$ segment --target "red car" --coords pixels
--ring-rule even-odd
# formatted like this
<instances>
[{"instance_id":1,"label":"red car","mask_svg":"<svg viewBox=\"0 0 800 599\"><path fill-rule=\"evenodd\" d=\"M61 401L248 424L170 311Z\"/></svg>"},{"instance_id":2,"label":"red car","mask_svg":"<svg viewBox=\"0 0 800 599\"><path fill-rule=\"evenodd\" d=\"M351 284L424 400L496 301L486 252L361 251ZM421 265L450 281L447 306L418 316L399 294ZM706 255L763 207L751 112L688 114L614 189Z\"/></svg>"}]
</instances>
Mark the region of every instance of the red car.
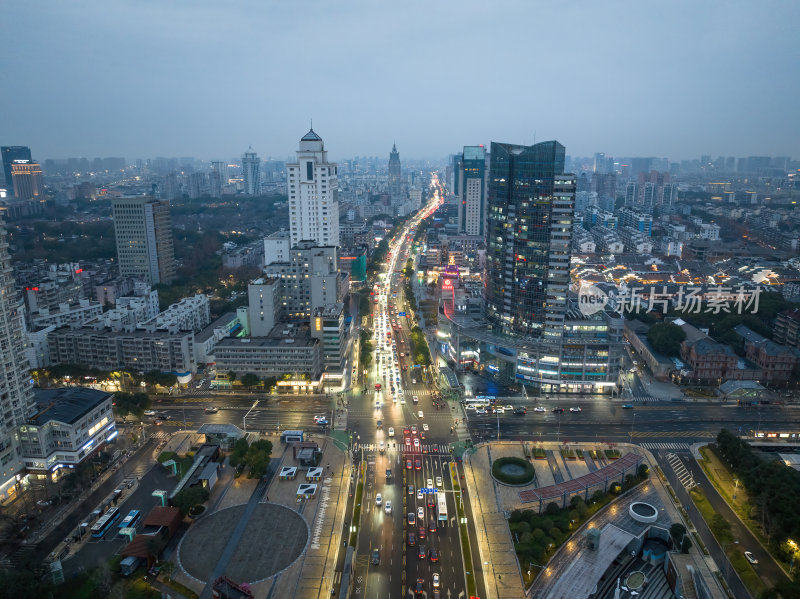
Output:
<instances>
[{"instance_id":1,"label":"red car","mask_svg":"<svg viewBox=\"0 0 800 599\"><path fill-rule=\"evenodd\" d=\"M412 469L412 462L411 460L407 460L406 463L406 468L410 470Z\"/></svg>"},{"instance_id":2,"label":"red car","mask_svg":"<svg viewBox=\"0 0 800 599\"><path fill-rule=\"evenodd\" d=\"M416 460L415 461L415 469L417 470L421 470L421 461L422 460L418 459Z\"/></svg>"},{"instance_id":3,"label":"red car","mask_svg":"<svg viewBox=\"0 0 800 599\"><path fill-rule=\"evenodd\" d=\"M420 540L422 540L426 538L426 530L424 526L420 526L418 529L418 536Z\"/></svg>"}]
</instances>

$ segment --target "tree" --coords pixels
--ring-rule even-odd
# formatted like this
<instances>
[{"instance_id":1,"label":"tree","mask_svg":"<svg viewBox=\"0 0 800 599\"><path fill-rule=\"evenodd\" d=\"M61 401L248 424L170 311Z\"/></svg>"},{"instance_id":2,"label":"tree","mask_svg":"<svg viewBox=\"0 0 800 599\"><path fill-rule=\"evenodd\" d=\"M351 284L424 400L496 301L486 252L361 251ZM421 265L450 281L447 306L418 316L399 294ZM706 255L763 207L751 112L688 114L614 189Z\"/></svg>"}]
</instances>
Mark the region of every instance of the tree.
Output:
<instances>
[{"instance_id":1,"label":"tree","mask_svg":"<svg viewBox=\"0 0 800 599\"><path fill-rule=\"evenodd\" d=\"M260 379L255 374L251 373L247 373L241 377L241 384L249 389L256 386L260 383Z\"/></svg>"},{"instance_id":2,"label":"tree","mask_svg":"<svg viewBox=\"0 0 800 599\"><path fill-rule=\"evenodd\" d=\"M232 383L236 380L237 376L236 372L234 371L229 371L228 374L229 381Z\"/></svg>"},{"instance_id":3,"label":"tree","mask_svg":"<svg viewBox=\"0 0 800 599\"><path fill-rule=\"evenodd\" d=\"M647 478L649 474L649 469L647 465L643 463L638 466L637 472L638 476L643 479Z\"/></svg>"},{"instance_id":4,"label":"tree","mask_svg":"<svg viewBox=\"0 0 800 599\"><path fill-rule=\"evenodd\" d=\"M172 505L180 510L182 515L188 514L192 508L205 502L209 496L209 490L199 485L191 487L186 487L174 496L171 501Z\"/></svg>"},{"instance_id":5,"label":"tree","mask_svg":"<svg viewBox=\"0 0 800 599\"><path fill-rule=\"evenodd\" d=\"M672 524L669 530L670 531L670 535L676 545L680 543L687 531L684 525L678 522Z\"/></svg>"},{"instance_id":6,"label":"tree","mask_svg":"<svg viewBox=\"0 0 800 599\"><path fill-rule=\"evenodd\" d=\"M686 338L686 332L680 327L671 323L661 323L653 325L648 331L647 336L648 340L655 350L669 357L676 357L680 355L681 344Z\"/></svg>"},{"instance_id":7,"label":"tree","mask_svg":"<svg viewBox=\"0 0 800 599\"><path fill-rule=\"evenodd\" d=\"M176 385L178 381L176 375L169 373L163 373L157 370L152 370L145 372L142 378L146 383L154 386L159 385L165 387L170 387Z\"/></svg>"},{"instance_id":8,"label":"tree","mask_svg":"<svg viewBox=\"0 0 800 599\"><path fill-rule=\"evenodd\" d=\"M265 390L270 391L277 383L277 378L275 377L268 377L262 381L263 387L264 385Z\"/></svg>"},{"instance_id":9,"label":"tree","mask_svg":"<svg viewBox=\"0 0 800 599\"><path fill-rule=\"evenodd\" d=\"M141 419L145 410L149 408L151 404L149 396L145 393L116 392L114 395L114 402L117 413L120 418L124 418L127 414L133 414Z\"/></svg>"},{"instance_id":10,"label":"tree","mask_svg":"<svg viewBox=\"0 0 800 599\"><path fill-rule=\"evenodd\" d=\"M681 543L681 553L687 554L692 545L692 543L688 535L685 535Z\"/></svg>"}]
</instances>

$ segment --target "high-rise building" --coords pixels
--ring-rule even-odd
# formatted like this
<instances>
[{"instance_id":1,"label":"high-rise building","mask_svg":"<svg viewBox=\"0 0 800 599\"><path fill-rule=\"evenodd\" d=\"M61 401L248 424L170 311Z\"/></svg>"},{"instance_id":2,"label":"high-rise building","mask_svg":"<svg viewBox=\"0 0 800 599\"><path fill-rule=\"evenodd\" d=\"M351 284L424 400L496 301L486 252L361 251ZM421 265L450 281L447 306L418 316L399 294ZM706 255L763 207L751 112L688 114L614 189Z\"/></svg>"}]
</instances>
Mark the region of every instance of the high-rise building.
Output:
<instances>
[{"instance_id":1,"label":"high-rise building","mask_svg":"<svg viewBox=\"0 0 800 599\"><path fill-rule=\"evenodd\" d=\"M209 174L209 196L213 198L217 198L221 197L222 193L222 185L223 187L222 179L220 173L216 170L212 170Z\"/></svg>"},{"instance_id":2,"label":"high-rise building","mask_svg":"<svg viewBox=\"0 0 800 599\"><path fill-rule=\"evenodd\" d=\"M11 166L14 160L23 160L32 161L32 155L29 147L23 146L2 146L0 150L2 157L5 184L8 189L12 189L13 184L12 179L12 171Z\"/></svg>"},{"instance_id":3,"label":"high-rise building","mask_svg":"<svg viewBox=\"0 0 800 599\"><path fill-rule=\"evenodd\" d=\"M635 182L628 182L626 187L625 200L624 205L632 207L638 205L639 199L639 184Z\"/></svg>"},{"instance_id":4,"label":"high-rise building","mask_svg":"<svg viewBox=\"0 0 800 599\"><path fill-rule=\"evenodd\" d=\"M250 146L249 151L244 153L242 157L242 163L244 186L244 194L253 196L259 195L261 190L260 179L260 160L256 152Z\"/></svg>"},{"instance_id":5,"label":"high-rise building","mask_svg":"<svg viewBox=\"0 0 800 599\"><path fill-rule=\"evenodd\" d=\"M11 165L11 173L15 198L22 200L28 200L37 198L43 195L43 178L41 166L32 160L14 159Z\"/></svg>"},{"instance_id":6,"label":"high-rise building","mask_svg":"<svg viewBox=\"0 0 800 599\"><path fill-rule=\"evenodd\" d=\"M459 180L457 186L460 191L458 206L458 224L459 232L469 235L485 235L486 228L487 177L488 173L486 148L482 146L465 146L458 162L460 169L454 176Z\"/></svg>"},{"instance_id":7,"label":"high-rise building","mask_svg":"<svg viewBox=\"0 0 800 599\"><path fill-rule=\"evenodd\" d=\"M402 184L401 165L398 151L394 143L391 151L388 166L388 184L390 197L392 202L398 202L402 200Z\"/></svg>"},{"instance_id":8,"label":"high-rise building","mask_svg":"<svg viewBox=\"0 0 800 599\"><path fill-rule=\"evenodd\" d=\"M459 180L459 173L461 169L461 161L464 155L460 153L453 156L453 164L452 168L453 174L453 178L452 193L457 196L460 196Z\"/></svg>"},{"instance_id":9,"label":"high-rise building","mask_svg":"<svg viewBox=\"0 0 800 599\"><path fill-rule=\"evenodd\" d=\"M281 281L277 278L258 278L248 284L248 328L252 337L266 337L275 326L279 312L279 307L281 295Z\"/></svg>"},{"instance_id":10,"label":"high-rise building","mask_svg":"<svg viewBox=\"0 0 800 599\"><path fill-rule=\"evenodd\" d=\"M575 175L563 173L566 148L555 140L527 146L498 143L491 144L488 204L486 275L486 315L495 332L527 337L561 338L565 318L576 183Z\"/></svg>"},{"instance_id":11,"label":"high-rise building","mask_svg":"<svg viewBox=\"0 0 800 599\"><path fill-rule=\"evenodd\" d=\"M116 198L112 200L112 214L114 223L119 267L121 276L131 276L141 278L151 284L170 284L175 277L175 264L172 227L168 201L161 201L145 196Z\"/></svg>"},{"instance_id":12,"label":"high-rise building","mask_svg":"<svg viewBox=\"0 0 800 599\"><path fill-rule=\"evenodd\" d=\"M222 161L211 161L212 172L219 173L221 185L225 186L228 182L228 167L226 162Z\"/></svg>"},{"instance_id":13,"label":"high-rise building","mask_svg":"<svg viewBox=\"0 0 800 599\"><path fill-rule=\"evenodd\" d=\"M294 247L301 241L313 241L320 246L339 246L339 219L338 196L337 164L329 162L323 141L311 128L308 133L301 138L296 162L287 164L287 170L290 218L290 246Z\"/></svg>"},{"instance_id":14,"label":"high-rise building","mask_svg":"<svg viewBox=\"0 0 800 599\"><path fill-rule=\"evenodd\" d=\"M23 326L23 304L17 292L12 274L6 231L0 219L0 346L2 358L0 362L0 407L2 414L0 421L0 496L8 497L9 492L14 493L15 475L22 470L23 466L16 449L17 428L25 424L26 420L36 410L25 351L25 334Z\"/></svg>"}]
</instances>

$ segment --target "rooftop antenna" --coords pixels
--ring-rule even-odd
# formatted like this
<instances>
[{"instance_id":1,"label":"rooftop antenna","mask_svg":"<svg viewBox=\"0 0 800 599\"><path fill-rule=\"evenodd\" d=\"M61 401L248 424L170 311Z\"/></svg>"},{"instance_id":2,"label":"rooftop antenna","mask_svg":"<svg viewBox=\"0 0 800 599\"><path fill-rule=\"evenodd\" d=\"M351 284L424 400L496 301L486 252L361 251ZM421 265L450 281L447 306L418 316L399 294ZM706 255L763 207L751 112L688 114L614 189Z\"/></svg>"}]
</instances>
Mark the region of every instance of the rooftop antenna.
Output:
<instances>
[{"instance_id":1,"label":"rooftop antenna","mask_svg":"<svg viewBox=\"0 0 800 599\"><path fill-rule=\"evenodd\" d=\"M310 127L312 131L313 129L313 118L310 118L310 125L311 125Z\"/></svg>"}]
</instances>

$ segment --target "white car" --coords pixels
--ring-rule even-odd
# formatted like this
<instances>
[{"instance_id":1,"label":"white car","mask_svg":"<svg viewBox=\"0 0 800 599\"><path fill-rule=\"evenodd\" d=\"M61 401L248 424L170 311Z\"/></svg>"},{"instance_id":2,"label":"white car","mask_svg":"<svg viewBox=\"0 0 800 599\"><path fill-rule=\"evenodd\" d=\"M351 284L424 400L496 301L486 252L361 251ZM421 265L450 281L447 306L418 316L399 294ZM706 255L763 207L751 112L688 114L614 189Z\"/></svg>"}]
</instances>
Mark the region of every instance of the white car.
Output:
<instances>
[{"instance_id":1,"label":"white car","mask_svg":"<svg viewBox=\"0 0 800 599\"><path fill-rule=\"evenodd\" d=\"M392 504L390 500L387 500L385 503L384 510L386 514L391 514L392 512Z\"/></svg>"},{"instance_id":2,"label":"white car","mask_svg":"<svg viewBox=\"0 0 800 599\"><path fill-rule=\"evenodd\" d=\"M430 489L431 488L433 487L433 480L429 478L429 479L426 480L426 487Z\"/></svg>"},{"instance_id":3,"label":"white car","mask_svg":"<svg viewBox=\"0 0 800 599\"><path fill-rule=\"evenodd\" d=\"M496 407L495 409L495 413L500 414L504 414L504 410L505 411L503 407Z\"/></svg>"},{"instance_id":4,"label":"white car","mask_svg":"<svg viewBox=\"0 0 800 599\"><path fill-rule=\"evenodd\" d=\"M753 565L758 564L758 560L754 557L752 553L748 551L744 552L744 554L745 558Z\"/></svg>"},{"instance_id":5,"label":"white car","mask_svg":"<svg viewBox=\"0 0 800 599\"><path fill-rule=\"evenodd\" d=\"M327 419L325 415L315 415L314 418L314 422L317 423L321 420Z\"/></svg>"},{"instance_id":6,"label":"white car","mask_svg":"<svg viewBox=\"0 0 800 599\"><path fill-rule=\"evenodd\" d=\"M156 414L157 413L153 410L148 410L144 411L144 413L145 416L155 416Z\"/></svg>"},{"instance_id":7,"label":"white car","mask_svg":"<svg viewBox=\"0 0 800 599\"><path fill-rule=\"evenodd\" d=\"M417 517L420 522L421 526L423 524L424 516L425 516L424 509L423 507L419 507L417 511Z\"/></svg>"},{"instance_id":8,"label":"white car","mask_svg":"<svg viewBox=\"0 0 800 599\"><path fill-rule=\"evenodd\" d=\"M580 407L570 407L570 412L580 412L582 411Z\"/></svg>"},{"instance_id":9,"label":"white car","mask_svg":"<svg viewBox=\"0 0 800 599\"><path fill-rule=\"evenodd\" d=\"M542 413L546 411L544 407L542 406L536 406L533 411L536 412Z\"/></svg>"},{"instance_id":10,"label":"white car","mask_svg":"<svg viewBox=\"0 0 800 599\"><path fill-rule=\"evenodd\" d=\"M505 410L509 411L513 411L514 409L515 408L511 405L508 405L504 406Z\"/></svg>"},{"instance_id":11,"label":"white car","mask_svg":"<svg viewBox=\"0 0 800 599\"><path fill-rule=\"evenodd\" d=\"M419 419L422 419L424 416L423 412L421 409L417 414Z\"/></svg>"},{"instance_id":12,"label":"white car","mask_svg":"<svg viewBox=\"0 0 800 599\"><path fill-rule=\"evenodd\" d=\"M419 448L420 444L419 438L415 437L413 440L413 443L415 448Z\"/></svg>"},{"instance_id":13,"label":"white car","mask_svg":"<svg viewBox=\"0 0 800 599\"><path fill-rule=\"evenodd\" d=\"M375 499L377 507L382 505L382 497L381 493L377 493Z\"/></svg>"},{"instance_id":14,"label":"white car","mask_svg":"<svg viewBox=\"0 0 800 599\"><path fill-rule=\"evenodd\" d=\"M440 588L440 576L437 572L432 575L432 585L434 589L436 589Z\"/></svg>"},{"instance_id":15,"label":"white car","mask_svg":"<svg viewBox=\"0 0 800 599\"><path fill-rule=\"evenodd\" d=\"M393 427L389 427L388 432L388 436L390 437L394 437L394 429Z\"/></svg>"},{"instance_id":16,"label":"white car","mask_svg":"<svg viewBox=\"0 0 800 599\"><path fill-rule=\"evenodd\" d=\"M423 494L421 490L418 490L417 493L417 499L422 500L423 498Z\"/></svg>"},{"instance_id":17,"label":"white car","mask_svg":"<svg viewBox=\"0 0 800 599\"><path fill-rule=\"evenodd\" d=\"M435 480L436 480L436 487L438 488L442 488L443 486L443 481L441 476L437 476Z\"/></svg>"},{"instance_id":18,"label":"white car","mask_svg":"<svg viewBox=\"0 0 800 599\"><path fill-rule=\"evenodd\" d=\"M405 405L406 402L404 397L401 396L400 401L401 405Z\"/></svg>"},{"instance_id":19,"label":"white car","mask_svg":"<svg viewBox=\"0 0 800 599\"><path fill-rule=\"evenodd\" d=\"M429 431L429 427L427 423L423 423L422 427L423 431Z\"/></svg>"}]
</instances>

